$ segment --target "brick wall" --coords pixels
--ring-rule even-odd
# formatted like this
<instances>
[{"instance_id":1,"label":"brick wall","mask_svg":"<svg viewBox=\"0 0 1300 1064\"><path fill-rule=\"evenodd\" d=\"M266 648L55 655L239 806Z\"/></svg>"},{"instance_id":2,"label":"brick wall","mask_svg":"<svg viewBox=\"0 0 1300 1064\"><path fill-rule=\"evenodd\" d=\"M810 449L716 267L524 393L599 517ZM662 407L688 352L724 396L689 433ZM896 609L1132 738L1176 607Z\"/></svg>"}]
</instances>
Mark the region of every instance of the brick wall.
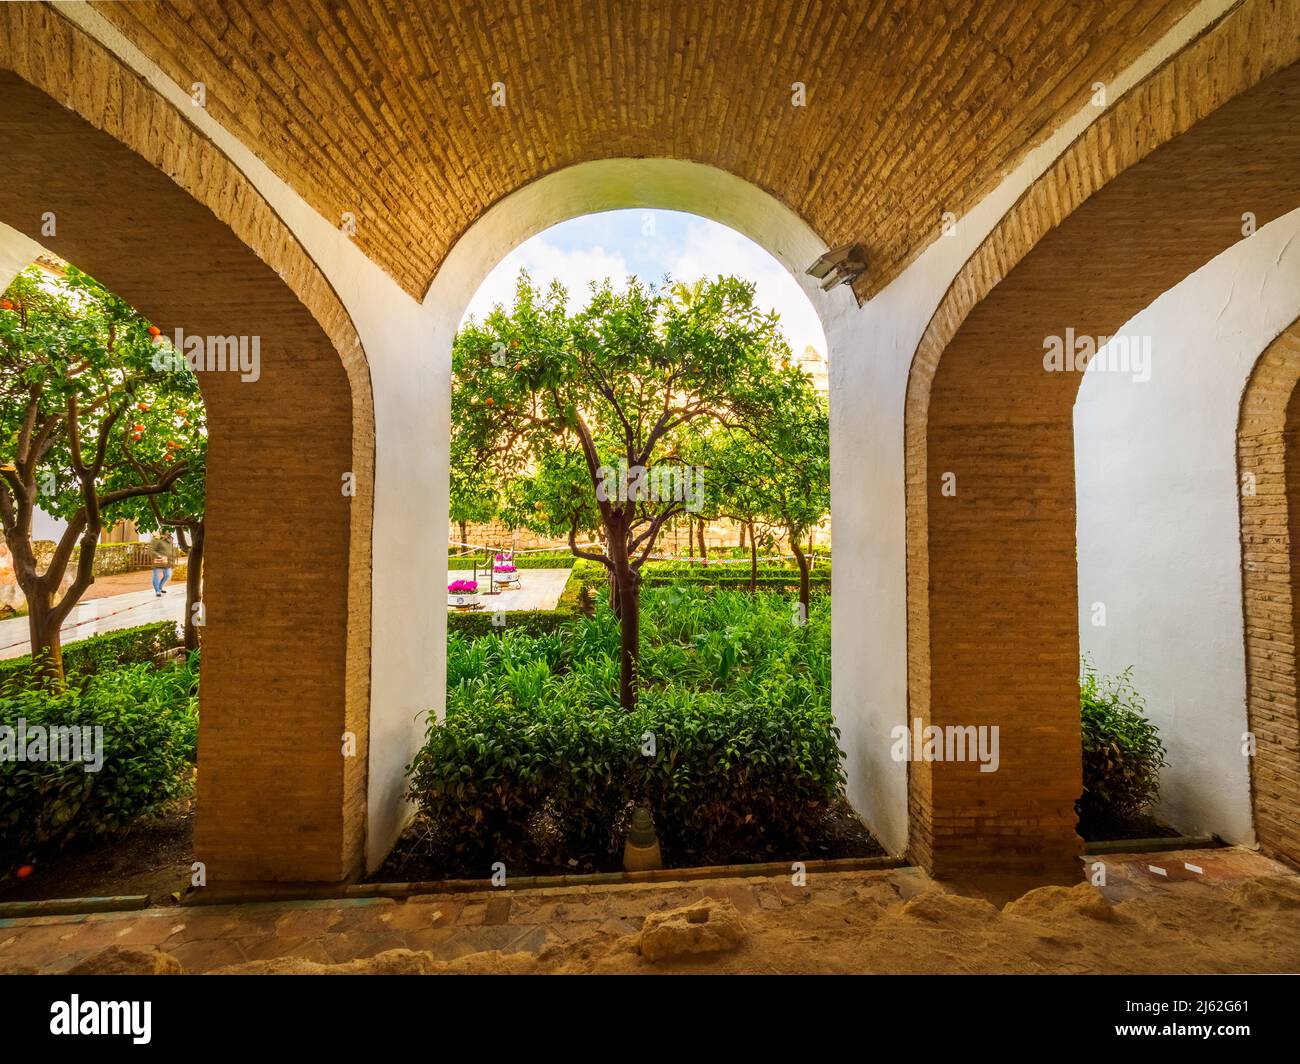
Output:
<instances>
[{"instance_id":1,"label":"brick wall","mask_svg":"<svg viewBox=\"0 0 1300 1064\"><path fill-rule=\"evenodd\" d=\"M209 426L204 656L199 747L197 854L212 880L339 880L360 871L364 845L370 661L370 535L374 434L368 369L354 328L326 281L275 213L231 163L140 78L44 4L5 4L0 6L0 147L6 173L0 185L0 218L99 279L169 333L178 326L195 335L260 335L262 375L254 384L224 372L200 373ZM357 757L341 756L344 730L357 736ZM356 474L357 496L341 495L343 473ZM57 235L42 234L42 215L55 212Z\"/></svg>"},{"instance_id":2,"label":"brick wall","mask_svg":"<svg viewBox=\"0 0 1300 1064\"><path fill-rule=\"evenodd\" d=\"M1252 765L1252 788L1256 836L1264 851L1300 864L1300 722L1298 718L1296 662L1297 578L1293 545L1300 541L1300 358L1300 325L1297 321L1261 355L1243 396L1238 438L1238 461L1242 482L1241 503L1248 723L1257 745Z\"/></svg>"},{"instance_id":3,"label":"brick wall","mask_svg":"<svg viewBox=\"0 0 1300 1064\"><path fill-rule=\"evenodd\" d=\"M1260 225L1300 205L1300 127L1292 120L1300 99L1299 7L1247 2L1116 103L1028 190L962 269L931 322L913 360L906 410L908 548L909 716L927 724L998 724L1002 731L1002 769L981 776L972 765L912 764L909 779L912 856L940 874L972 870L1078 876L1072 804L1081 789L1072 407L1080 375L1043 371L1044 340L1072 328L1080 335L1106 336L1241 235L1239 218L1248 203ZM944 474L956 475L956 495L943 495ZM1166 353L1163 372L1178 371Z\"/></svg>"}]
</instances>

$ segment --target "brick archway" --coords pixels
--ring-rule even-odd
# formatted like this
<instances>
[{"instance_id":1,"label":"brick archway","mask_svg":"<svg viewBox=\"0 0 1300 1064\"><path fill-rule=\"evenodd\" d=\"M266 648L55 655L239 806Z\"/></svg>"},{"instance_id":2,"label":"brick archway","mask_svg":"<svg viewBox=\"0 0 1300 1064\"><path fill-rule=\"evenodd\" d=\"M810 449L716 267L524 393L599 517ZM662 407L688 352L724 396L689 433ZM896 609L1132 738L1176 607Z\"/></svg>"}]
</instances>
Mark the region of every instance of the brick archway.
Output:
<instances>
[{"instance_id":1,"label":"brick archway","mask_svg":"<svg viewBox=\"0 0 1300 1064\"><path fill-rule=\"evenodd\" d=\"M1252 796L1256 835L1263 850L1300 864L1300 701L1297 696L1296 667L1297 605L1300 601L1299 572L1293 562L1294 544L1300 540L1300 323L1298 319L1263 352L1253 371L1242 398L1238 432L1238 464L1241 477L1241 530L1248 725L1257 745L1252 763Z\"/></svg>"},{"instance_id":2,"label":"brick archway","mask_svg":"<svg viewBox=\"0 0 1300 1064\"><path fill-rule=\"evenodd\" d=\"M1300 138L1293 122L1300 95L1295 26L1265 3L1246 3L1116 103L1031 187L960 271L926 330L912 363L906 407L908 551L908 716L927 725L999 725L1002 767L987 775L970 763L914 762L909 775L910 848L915 860L939 874L980 871L1078 878L1073 802L1079 793L1078 650L1072 412L1080 375L1043 371L1044 341L1072 329L1079 336L1111 336L1140 309L1241 237L1242 215L1250 210L1259 226L1300 204Z\"/></svg>"},{"instance_id":3,"label":"brick archway","mask_svg":"<svg viewBox=\"0 0 1300 1064\"><path fill-rule=\"evenodd\" d=\"M370 539L374 435L369 374L361 344L344 308L301 246L243 175L137 75L43 4L0 6L0 151L6 172L0 187L0 219L97 277L170 333L260 336L262 376L253 383L222 371L200 374L210 431L197 852L211 880L340 880L360 870L364 845L370 661ZM357 738L356 757L342 757L342 736L350 730ZM355 476L355 497L341 491L345 473ZM56 234L41 231L46 211L55 219Z\"/></svg>"}]
</instances>

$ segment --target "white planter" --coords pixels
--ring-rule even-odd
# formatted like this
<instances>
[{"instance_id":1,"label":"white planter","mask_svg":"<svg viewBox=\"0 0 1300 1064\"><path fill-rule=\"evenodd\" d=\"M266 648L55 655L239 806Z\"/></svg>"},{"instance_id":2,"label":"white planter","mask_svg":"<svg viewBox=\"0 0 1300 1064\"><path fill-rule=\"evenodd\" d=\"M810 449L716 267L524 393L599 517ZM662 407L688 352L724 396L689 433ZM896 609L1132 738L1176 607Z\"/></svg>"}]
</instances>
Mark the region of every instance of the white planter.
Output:
<instances>
[{"instance_id":1,"label":"white planter","mask_svg":"<svg viewBox=\"0 0 1300 1064\"><path fill-rule=\"evenodd\" d=\"M493 573L494 583L499 586L513 588L517 588L520 582L518 571L511 573Z\"/></svg>"},{"instance_id":2,"label":"white planter","mask_svg":"<svg viewBox=\"0 0 1300 1064\"><path fill-rule=\"evenodd\" d=\"M454 593L448 592L448 605L453 607L462 608L469 608L476 607L479 603L478 593Z\"/></svg>"}]
</instances>

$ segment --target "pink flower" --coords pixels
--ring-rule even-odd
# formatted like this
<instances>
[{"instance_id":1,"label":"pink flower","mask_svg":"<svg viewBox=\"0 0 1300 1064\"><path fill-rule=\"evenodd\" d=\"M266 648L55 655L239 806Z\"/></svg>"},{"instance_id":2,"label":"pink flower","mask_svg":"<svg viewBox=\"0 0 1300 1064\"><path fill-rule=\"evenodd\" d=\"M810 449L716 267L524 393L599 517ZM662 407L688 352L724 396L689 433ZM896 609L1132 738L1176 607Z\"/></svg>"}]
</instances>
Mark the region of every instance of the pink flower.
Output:
<instances>
[{"instance_id":1,"label":"pink flower","mask_svg":"<svg viewBox=\"0 0 1300 1064\"><path fill-rule=\"evenodd\" d=\"M460 579L452 582L448 585L448 592L452 594L476 594L478 585L477 581L471 580Z\"/></svg>"}]
</instances>

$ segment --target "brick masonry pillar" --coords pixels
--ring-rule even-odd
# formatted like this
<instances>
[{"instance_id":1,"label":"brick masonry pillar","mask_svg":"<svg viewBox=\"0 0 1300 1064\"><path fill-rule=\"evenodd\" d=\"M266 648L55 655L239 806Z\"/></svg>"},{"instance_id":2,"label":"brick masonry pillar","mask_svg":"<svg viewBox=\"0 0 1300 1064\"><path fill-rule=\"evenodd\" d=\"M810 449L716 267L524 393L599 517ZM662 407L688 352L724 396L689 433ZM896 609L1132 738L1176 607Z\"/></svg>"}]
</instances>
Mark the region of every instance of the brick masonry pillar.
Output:
<instances>
[{"instance_id":1,"label":"brick masonry pillar","mask_svg":"<svg viewBox=\"0 0 1300 1064\"><path fill-rule=\"evenodd\" d=\"M1259 358L1243 396L1238 438L1241 502L1248 725L1256 743L1252 764L1252 791L1256 835L1263 851L1300 865L1300 703L1297 698L1296 639L1298 592L1294 547L1300 532L1300 350L1299 321L1285 330Z\"/></svg>"},{"instance_id":2,"label":"brick masonry pillar","mask_svg":"<svg viewBox=\"0 0 1300 1064\"><path fill-rule=\"evenodd\" d=\"M102 281L171 336L178 326L188 335L259 338L261 376L254 383L222 368L199 373L210 425L196 848L210 882L241 880L339 881L360 871L364 852L370 668L370 539L374 436L368 370L348 315L291 233L228 160L150 88L55 14L40 5L5 5L0 11L0 150L6 173L0 185L0 219ZM344 757L344 732L355 735L355 756ZM41 232L47 212L58 221L56 234ZM355 495L342 492L346 472L355 475Z\"/></svg>"}]
</instances>

